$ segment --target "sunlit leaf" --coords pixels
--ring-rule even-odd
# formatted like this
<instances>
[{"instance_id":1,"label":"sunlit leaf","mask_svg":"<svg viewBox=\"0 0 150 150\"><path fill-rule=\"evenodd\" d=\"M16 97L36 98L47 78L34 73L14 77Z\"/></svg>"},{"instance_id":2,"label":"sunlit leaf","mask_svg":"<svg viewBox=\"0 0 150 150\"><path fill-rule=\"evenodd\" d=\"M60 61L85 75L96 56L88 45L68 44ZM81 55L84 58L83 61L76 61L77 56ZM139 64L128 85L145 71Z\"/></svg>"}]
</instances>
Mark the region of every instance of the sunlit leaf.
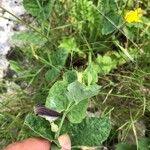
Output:
<instances>
[{"instance_id":1,"label":"sunlit leaf","mask_svg":"<svg viewBox=\"0 0 150 150\"><path fill-rule=\"evenodd\" d=\"M51 88L49 91L49 94L46 100L46 107L51 108L49 109L55 110L59 112L61 112L65 110L67 108L68 102L67 98L65 93L67 88L67 84L65 82L61 81L57 81Z\"/></svg>"}]
</instances>

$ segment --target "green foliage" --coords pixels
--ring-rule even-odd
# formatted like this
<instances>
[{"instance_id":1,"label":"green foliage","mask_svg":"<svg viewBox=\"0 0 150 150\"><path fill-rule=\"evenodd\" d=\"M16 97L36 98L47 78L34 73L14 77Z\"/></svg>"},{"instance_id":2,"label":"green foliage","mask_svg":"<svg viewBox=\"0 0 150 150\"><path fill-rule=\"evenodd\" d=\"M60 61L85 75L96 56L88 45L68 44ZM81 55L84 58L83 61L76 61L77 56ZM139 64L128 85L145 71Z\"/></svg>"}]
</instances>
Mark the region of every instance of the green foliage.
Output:
<instances>
[{"instance_id":1,"label":"green foliage","mask_svg":"<svg viewBox=\"0 0 150 150\"><path fill-rule=\"evenodd\" d=\"M80 31L82 31L83 29L88 29L92 32L97 25L99 17L100 16L96 14L98 13L93 9L92 4L94 3L90 0L76 0L73 4L71 14L70 14L72 18L73 19L75 24L79 30ZM83 31L85 32L86 30Z\"/></svg>"},{"instance_id":2,"label":"green foliage","mask_svg":"<svg viewBox=\"0 0 150 150\"><path fill-rule=\"evenodd\" d=\"M107 117L102 119L98 118L88 118L84 119L86 116L86 112L88 105L89 99L99 93L99 88L101 88L97 85L94 85L86 86L82 84L77 81L75 81L69 84L67 82L61 81L57 81L51 88L49 92L49 94L46 101L46 106L51 109L55 110L59 112L63 112L63 117L59 125L59 129L55 137L59 136L60 132L62 132L63 128L66 127L65 124L66 122L65 117L67 117L70 122L71 123L67 123L67 130L64 132L68 132L71 137L74 144L72 145L76 145L93 146L100 145L108 136L111 128L110 125L110 121ZM45 120L42 119L31 114L29 114L26 118L26 119L25 123L35 132L46 139L53 140L53 135L48 127L48 123L44 123ZM87 140L89 141L85 140L88 134L90 136ZM80 140L76 139L78 134ZM78 125L72 125L72 123L76 123Z\"/></svg>"},{"instance_id":3,"label":"green foliage","mask_svg":"<svg viewBox=\"0 0 150 150\"><path fill-rule=\"evenodd\" d=\"M136 150L136 148L137 150L136 145L132 145L125 143L121 143L116 146L116 150Z\"/></svg>"},{"instance_id":4,"label":"green foliage","mask_svg":"<svg viewBox=\"0 0 150 150\"><path fill-rule=\"evenodd\" d=\"M115 125L121 124L120 132L125 133L121 129L127 126L131 121L124 118L131 118L133 109L136 115L132 118L138 121L142 110L142 117L149 109L149 92L148 88L149 74L149 42L150 36L149 9L150 3L146 0L142 1L122 0L124 1L114 0L61 0L57 1L53 0L23 0L23 4L28 13L33 16L33 21L30 25L26 24L30 29L24 33L14 34L13 39L16 45L20 42L24 47L19 49L23 60L21 64L14 60L10 60L10 68L19 73L19 77L12 80L24 86L25 81L25 90L21 93L28 93L31 100L36 100L28 105L33 105L37 100L48 108L61 113L61 116L54 122L58 125L59 129L56 133L53 133L50 128L49 122L37 116L30 114L26 116L25 124L33 130L38 135L49 140L56 141L60 134L67 133L70 135L73 146L99 146L106 140L109 135L111 128L109 117L99 118L94 117L90 119L87 115L87 109L90 103L91 97L94 107L100 108L100 114L109 114L112 110L112 115L117 121L112 120ZM141 22L135 23L129 23L125 21L125 13L138 7L143 8L145 12ZM122 143L116 146L118 150L123 149L137 149L136 144L131 144ZM149 143L148 139L142 140L138 142L138 150L144 150L148 149ZM26 107L27 111L20 110L23 115L30 110ZM14 125L10 125L7 131L2 132L9 134L9 129ZM2 119L1 124L2 130L5 123ZM3 103L0 105L6 108L7 104ZM13 91L10 99L14 98ZM19 99L26 97L20 95ZM99 92L101 86L103 91ZM125 117L122 115L125 110ZM81 62L83 57L85 62ZM2 87L2 92L6 90ZM11 134L7 136L11 139ZM123 124L120 120L120 117L123 121ZM131 114L128 116L127 111ZM12 111L10 106L9 110Z\"/></svg>"},{"instance_id":5,"label":"green foliage","mask_svg":"<svg viewBox=\"0 0 150 150\"><path fill-rule=\"evenodd\" d=\"M98 77L99 75L103 75L107 74L112 70L116 68L117 68L118 63L119 59L118 60L117 62L112 56L104 55L105 56L98 55L95 61L94 63L94 61L90 63L86 69L85 69L83 77L85 83L89 84L88 85L98 82Z\"/></svg>"},{"instance_id":6,"label":"green foliage","mask_svg":"<svg viewBox=\"0 0 150 150\"><path fill-rule=\"evenodd\" d=\"M58 48L56 51L52 52L51 57L50 55L51 59L51 64L57 68L60 69L64 66L69 53L68 49L66 49Z\"/></svg>"},{"instance_id":7,"label":"green foliage","mask_svg":"<svg viewBox=\"0 0 150 150\"><path fill-rule=\"evenodd\" d=\"M38 33L34 32L29 32L31 33L26 32L24 33L15 34L13 37L14 42L18 43L16 42L22 42L26 44L32 44L41 46L47 42L47 39Z\"/></svg>"},{"instance_id":8,"label":"green foliage","mask_svg":"<svg viewBox=\"0 0 150 150\"><path fill-rule=\"evenodd\" d=\"M68 99L75 102L77 104L81 101L92 97L98 94L99 92L99 86L97 85L92 85L88 87L84 86L84 85L77 81L74 82L68 85L67 89L67 93L66 94Z\"/></svg>"},{"instance_id":9,"label":"green foliage","mask_svg":"<svg viewBox=\"0 0 150 150\"><path fill-rule=\"evenodd\" d=\"M22 70L21 66L15 61L11 60L10 62L9 60L10 66L10 68L15 71L15 72L20 73Z\"/></svg>"},{"instance_id":10,"label":"green foliage","mask_svg":"<svg viewBox=\"0 0 150 150\"><path fill-rule=\"evenodd\" d=\"M26 116L25 123L27 126L41 137L42 137L50 141L53 141L54 139L54 135L52 131L51 132L50 124L49 122L42 118L34 115L33 114L29 114Z\"/></svg>"},{"instance_id":11,"label":"green foliage","mask_svg":"<svg viewBox=\"0 0 150 150\"><path fill-rule=\"evenodd\" d=\"M65 82L61 81L57 81L51 88L49 91L49 94L46 101L46 106L49 108L57 111L60 112L64 111L67 107L68 101L67 97L65 93L66 92L67 84Z\"/></svg>"},{"instance_id":12,"label":"green foliage","mask_svg":"<svg viewBox=\"0 0 150 150\"><path fill-rule=\"evenodd\" d=\"M27 0L23 0L23 4L26 10L33 16L38 18L39 19L44 19L42 18L46 19L50 16L52 4L54 0L31 0L33 1Z\"/></svg>"},{"instance_id":13,"label":"green foliage","mask_svg":"<svg viewBox=\"0 0 150 150\"><path fill-rule=\"evenodd\" d=\"M72 113L70 113L69 118L74 117L70 115L72 114L74 115L75 108L80 109L80 105L77 105L78 103L82 101L90 98L98 94L99 92L99 88L101 88L97 85L92 85L88 87L85 86L77 81L75 81L69 84L63 81L57 81L51 88L49 92L49 94L46 101L46 106L51 109L55 110L59 112L65 111L69 105L73 103L76 107L73 107ZM83 102L85 103L81 103L83 107L87 106L87 102ZM85 108L83 112L84 113L83 116L85 115ZM83 106L84 105L86 106Z\"/></svg>"},{"instance_id":14,"label":"green foliage","mask_svg":"<svg viewBox=\"0 0 150 150\"><path fill-rule=\"evenodd\" d=\"M69 53L68 49L60 48L56 49L58 50L52 52L50 56L50 61L52 68L46 72L45 77L47 81L53 82L59 77L60 73L64 66L66 62L67 56L68 58Z\"/></svg>"},{"instance_id":15,"label":"green foliage","mask_svg":"<svg viewBox=\"0 0 150 150\"><path fill-rule=\"evenodd\" d=\"M139 139L138 142L138 150L148 150L150 145L150 139L148 138L141 138L143 139ZM137 145L135 144L124 143L120 143L116 146L116 150L137 150Z\"/></svg>"},{"instance_id":16,"label":"green foliage","mask_svg":"<svg viewBox=\"0 0 150 150\"><path fill-rule=\"evenodd\" d=\"M116 30L116 27L120 28L119 27L121 20L121 19L120 15L117 14L113 12L109 12L105 17L104 19L103 17L103 21L102 34L106 35L111 33Z\"/></svg>"},{"instance_id":17,"label":"green foliage","mask_svg":"<svg viewBox=\"0 0 150 150\"><path fill-rule=\"evenodd\" d=\"M76 71L68 71L64 73L63 78L64 82L71 83L77 80L77 76Z\"/></svg>"},{"instance_id":18,"label":"green foliage","mask_svg":"<svg viewBox=\"0 0 150 150\"><path fill-rule=\"evenodd\" d=\"M138 144L139 150L148 150L150 147L150 139L148 138L143 138L138 140Z\"/></svg>"},{"instance_id":19,"label":"green foliage","mask_svg":"<svg viewBox=\"0 0 150 150\"><path fill-rule=\"evenodd\" d=\"M86 118L79 124L71 124L69 125L68 123L64 124L62 131L63 130L62 134L63 133L68 132L71 137L73 147L74 146L90 146L88 147L98 146L102 144L102 142L106 140L109 135L111 129L110 120L108 117L100 118L93 117L91 118Z\"/></svg>"},{"instance_id":20,"label":"green foliage","mask_svg":"<svg viewBox=\"0 0 150 150\"><path fill-rule=\"evenodd\" d=\"M87 109L89 101L90 100L86 99L81 101L73 107L67 115L67 117L71 123L78 123L82 122L82 121L86 116Z\"/></svg>"},{"instance_id":21,"label":"green foliage","mask_svg":"<svg viewBox=\"0 0 150 150\"><path fill-rule=\"evenodd\" d=\"M54 82L59 76L60 72L61 71L56 68L51 68L53 69L48 70L45 75L46 80L50 82Z\"/></svg>"}]
</instances>

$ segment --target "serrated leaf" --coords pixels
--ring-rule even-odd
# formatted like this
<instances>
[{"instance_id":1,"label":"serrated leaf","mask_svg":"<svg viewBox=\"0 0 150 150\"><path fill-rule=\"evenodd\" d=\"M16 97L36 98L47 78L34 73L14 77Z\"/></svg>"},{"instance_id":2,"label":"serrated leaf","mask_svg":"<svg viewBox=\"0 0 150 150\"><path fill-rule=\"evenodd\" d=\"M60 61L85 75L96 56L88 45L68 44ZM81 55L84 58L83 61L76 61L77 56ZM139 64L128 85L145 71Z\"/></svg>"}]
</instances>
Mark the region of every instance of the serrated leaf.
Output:
<instances>
[{"instance_id":1,"label":"serrated leaf","mask_svg":"<svg viewBox=\"0 0 150 150\"><path fill-rule=\"evenodd\" d=\"M88 100L84 100L80 102L76 105L75 106L67 115L67 119L68 118L70 122L75 123L79 123L86 117L86 113L88 105Z\"/></svg>"},{"instance_id":2,"label":"serrated leaf","mask_svg":"<svg viewBox=\"0 0 150 150\"><path fill-rule=\"evenodd\" d=\"M30 33L29 33L25 32L27 33L23 33L15 34L13 37L13 41L15 42L20 41L24 43L32 44L41 45L45 44L47 41L47 39L41 36L37 33L32 32Z\"/></svg>"},{"instance_id":3,"label":"serrated leaf","mask_svg":"<svg viewBox=\"0 0 150 150\"><path fill-rule=\"evenodd\" d=\"M42 137L50 141L53 141L54 139L54 134L51 130L50 123L44 119L33 114L28 114L25 119L25 124L32 130L41 137Z\"/></svg>"},{"instance_id":4,"label":"serrated leaf","mask_svg":"<svg viewBox=\"0 0 150 150\"><path fill-rule=\"evenodd\" d=\"M69 91L66 93L68 100L76 101L75 102L77 103L83 100L88 99L98 94L99 92L100 86L96 85L97 84L93 85L87 87L79 82L77 81L74 82L68 85L67 90Z\"/></svg>"},{"instance_id":5,"label":"serrated leaf","mask_svg":"<svg viewBox=\"0 0 150 150\"><path fill-rule=\"evenodd\" d=\"M72 146L87 146L91 147L94 146L98 146L102 144L108 137L110 133L111 128L110 119L107 117L103 118L99 118L93 117L91 118L86 118L79 124L71 124L71 125L66 122L63 127L62 134L64 133L68 133L71 138L72 144Z\"/></svg>"},{"instance_id":6,"label":"serrated leaf","mask_svg":"<svg viewBox=\"0 0 150 150\"><path fill-rule=\"evenodd\" d=\"M49 17L51 10L51 8L53 4L53 0L23 0L23 5L24 7L31 15L41 19L45 19Z\"/></svg>"},{"instance_id":7,"label":"serrated leaf","mask_svg":"<svg viewBox=\"0 0 150 150\"><path fill-rule=\"evenodd\" d=\"M65 72L63 76L63 80L68 83L71 83L75 81L76 79L77 81L77 76L76 71L68 71L66 72Z\"/></svg>"},{"instance_id":8,"label":"serrated leaf","mask_svg":"<svg viewBox=\"0 0 150 150\"><path fill-rule=\"evenodd\" d=\"M56 68L51 68L53 69L48 70L45 75L46 80L50 82L54 82L59 76L60 72L61 71Z\"/></svg>"},{"instance_id":9,"label":"serrated leaf","mask_svg":"<svg viewBox=\"0 0 150 150\"><path fill-rule=\"evenodd\" d=\"M49 91L49 94L46 100L46 105L45 103L46 107L47 107L58 112L61 112L65 110L68 104L68 102L65 92L66 94L67 85L68 84L63 81L57 81L51 88Z\"/></svg>"}]
</instances>

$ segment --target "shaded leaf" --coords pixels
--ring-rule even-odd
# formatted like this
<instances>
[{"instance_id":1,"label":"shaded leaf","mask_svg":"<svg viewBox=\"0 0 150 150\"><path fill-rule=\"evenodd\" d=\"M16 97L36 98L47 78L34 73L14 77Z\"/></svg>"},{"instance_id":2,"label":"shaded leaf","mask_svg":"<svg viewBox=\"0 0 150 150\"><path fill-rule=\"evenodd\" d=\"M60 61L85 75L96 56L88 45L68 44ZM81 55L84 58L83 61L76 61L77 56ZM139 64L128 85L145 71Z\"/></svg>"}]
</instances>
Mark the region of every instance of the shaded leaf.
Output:
<instances>
[{"instance_id":1,"label":"shaded leaf","mask_svg":"<svg viewBox=\"0 0 150 150\"><path fill-rule=\"evenodd\" d=\"M133 145L131 145L126 143L120 143L116 146L116 150L137 150L137 149L136 145L131 144Z\"/></svg>"},{"instance_id":2,"label":"shaded leaf","mask_svg":"<svg viewBox=\"0 0 150 150\"><path fill-rule=\"evenodd\" d=\"M149 150L150 146L150 138L143 138L138 140L138 144L139 150Z\"/></svg>"},{"instance_id":3,"label":"shaded leaf","mask_svg":"<svg viewBox=\"0 0 150 150\"><path fill-rule=\"evenodd\" d=\"M64 133L68 133L71 138L72 144L74 146L98 146L102 144L108 137L110 133L111 127L110 123L110 119L108 117L102 118L97 118L91 117L93 118L86 118L79 124L69 124L66 122L63 127L62 134Z\"/></svg>"},{"instance_id":4,"label":"shaded leaf","mask_svg":"<svg viewBox=\"0 0 150 150\"><path fill-rule=\"evenodd\" d=\"M76 79L77 81L77 75L75 71L68 71L66 72L65 72L63 76L63 80L68 83L71 83L75 81Z\"/></svg>"},{"instance_id":5,"label":"shaded leaf","mask_svg":"<svg viewBox=\"0 0 150 150\"><path fill-rule=\"evenodd\" d=\"M58 49L51 54L51 59L52 65L58 68L58 69L62 69L63 65L64 66L69 53L68 50L60 48Z\"/></svg>"},{"instance_id":6,"label":"shaded leaf","mask_svg":"<svg viewBox=\"0 0 150 150\"><path fill-rule=\"evenodd\" d=\"M103 22L102 33L102 34L106 35L112 33L115 29L116 31L116 27L114 26L119 26L119 25L121 21L119 20L121 20L120 16L116 13L112 12L110 12L105 16L109 19L104 18Z\"/></svg>"},{"instance_id":7,"label":"shaded leaf","mask_svg":"<svg viewBox=\"0 0 150 150\"><path fill-rule=\"evenodd\" d=\"M26 10L33 16L37 17L41 19L45 19L49 17L51 10L51 8L53 4L53 0L23 0L23 5Z\"/></svg>"},{"instance_id":8,"label":"shaded leaf","mask_svg":"<svg viewBox=\"0 0 150 150\"><path fill-rule=\"evenodd\" d=\"M45 75L46 80L50 82L54 82L59 76L60 72L61 71L55 68L51 68L53 69L48 70Z\"/></svg>"},{"instance_id":9,"label":"shaded leaf","mask_svg":"<svg viewBox=\"0 0 150 150\"><path fill-rule=\"evenodd\" d=\"M80 102L76 105L75 106L67 115L67 119L68 118L70 122L75 123L79 123L86 117L86 113L88 105L88 100L84 100Z\"/></svg>"}]
</instances>

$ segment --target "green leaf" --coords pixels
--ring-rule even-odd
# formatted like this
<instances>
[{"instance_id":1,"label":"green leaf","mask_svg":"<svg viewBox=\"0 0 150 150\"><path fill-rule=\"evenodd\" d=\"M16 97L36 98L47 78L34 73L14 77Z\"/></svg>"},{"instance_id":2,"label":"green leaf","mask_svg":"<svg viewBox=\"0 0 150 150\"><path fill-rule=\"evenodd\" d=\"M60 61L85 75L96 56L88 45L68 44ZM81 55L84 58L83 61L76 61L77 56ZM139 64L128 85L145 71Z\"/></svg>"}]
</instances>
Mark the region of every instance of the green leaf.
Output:
<instances>
[{"instance_id":1,"label":"green leaf","mask_svg":"<svg viewBox=\"0 0 150 150\"><path fill-rule=\"evenodd\" d=\"M70 38L68 39L64 38L61 42L59 46L59 48L66 49L71 52L72 51L78 52L79 50L76 44L76 42L74 38Z\"/></svg>"},{"instance_id":2,"label":"green leaf","mask_svg":"<svg viewBox=\"0 0 150 150\"><path fill-rule=\"evenodd\" d=\"M136 145L133 144L131 145L127 143L118 143L120 144L116 145L116 150L137 150L137 149Z\"/></svg>"},{"instance_id":3,"label":"green leaf","mask_svg":"<svg viewBox=\"0 0 150 150\"><path fill-rule=\"evenodd\" d=\"M51 68L53 69L48 70L45 75L46 80L50 82L54 82L59 76L60 72L61 71L55 68Z\"/></svg>"},{"instance_id":4,"label":"green leaf","mask_svg":"<svg viewBox=\"0 0 150 150\"><path fill-rule=\"evenodd\" d=\"M83 100L88 99L98 94L99 92L100 86L96 85L97 84L93 85L87 87L79 82L77 81L74 82L68 85L67 89L68 91L66 94L68 98L68 100L72 100L76 102L77 103Z\"/></svg>"},{"instance_id":5,"label":"green leaf","mask_svg":"<svg viewBox=\"0 0 150 150\"><path fill-rule=\"evenodd\" d=\"M116 145L116 150L137 150L137 145L135 144L124 143L120 143ZM138 142L138 150L149 150L150 143L150 139L148 138L141 138L143 139L139 139Z\"/></svg>"},{"instance_id":6,"label":"green leaf","mask_svg":"<svg viewBox=\"0 0 150 150\"><path fill-rule=\"evenodd\" d=\"M64 66L69 53L66 49L62 49L61 48L57 49L58 50L52 52L51 57L51 61L53 68L47 71L45 75L45 76L47 80L47 81L54 82L58 77L61 71L61 70Z\"/></svg>"},{"instance_id":7,"label":"green leaf","mask_svg":"<svg viewBox=\"0 0 150 150\"><path fill-rule=\"evenodd\" d=\"M101 55L97 55L99 56L96 58L96 61L99 66L99 72L97 73L102 74L108 74L112 69L116 68L117 64L117 62L113 60L110 56L105 55L102 57Z\"/></svg>"},{"instance_id":8,"label":"green leaf","mask_svg":"<svg viewBox=\"0 0 150 150\"><path fill-rule=\"evenodd\" d=\"M63 69L61 68L65 65L67 57L68 57L69 51L65 49L59 48L51 54L51 59L52 65L58 68L59 69Z\"/></svg>"},{"instance_id":9,"label":"green leaf","mask_svg":"<svg viewBox=\"0 0 150 150\"><path fill-rule=\"evenodd\" d=\"M93 63L90 63L84 72L83 76L84 82L88 84L89 85L93 84L97 82L98 82L98 75L99 67L97 67L97 65L92 62Z\"/></svg>"},{"instance_id":10,"label":"green leaf","mask_svg":"<svg viewBox=\"0 0 150 150\"><path fill-rule=\"evenodd\" d=\"M23 0L23 5L24 7L31 15L41 19L46 19L50 16L51 10L53 3L54 0Z\"/></svg>"},{"instance_id":11,"label":"green leaf","mask_svg":"<svg viewBox=\"0 0 150 150\"><path fill-rule=\"evenodd\" d=\"M49 109L55 110L59 112L61 112L65 110L67 108L68 102L66 95L67 83L66 83L62 81L57 81L51 88L49 91L49 94L46 100L46 107L51 108Z\"/></svg>"},{"instance_id":12,"label":"green leaf","mask_svg":"<svg viewBox=\"0 0 150 150\"><path fill-rule=\"evenodd\" d=\"M66 72L65 72L63 76L63 80L68 83L71 83L75 81L76 79L77 81L77 76L76 71L68 71Z\"/></svg>"},{"instance_id":13,"label":"green leaf","mask_svg":"<svg viewBox=\"0 0 150 150\"><path fill-rule=\"evenodd\" d=\"M114 26L119 26L119 25L121 21L120 22L121 18L119 14L118 16L118 14L113 12L109 12L106 16L107 18L104 17L102 30L102 34L107 35L111 33L115 30L116 30L116 27Z\"/></svg>"},{"instance_id":14,"label":"green leaf","mask_svg":"<svg viewBox=\"0 0 150 150\"><path fill-rule=\"evenodd\" d=\"M18 35L18 33L13 36L13 42L18 42L18 41L30 44L41 45L45 44L47 41L48 40L37 33L33 32L28 33L26 32L24 33L19 33Z\"/></svg>"},{"instance_id":15,"label":"green leaf","mask_svg":"<svg viewBox=\"0 0 150 150\"><path fill-rule=\"evenodd\" d=\"M67 119L68 118L70 122L75 123L79 123L86 117L86 113L88 105L88 100L84 100L80 102L76 105L74 107L67 115Z\"/></svg>"},{"instance_id":16,"label":"green leaf","mask_svg":"<svg viewBox=\"0 0 150 150\"><path fill-rule=\"evenodd\" d=\"M21 66L18 62L11 60L9 60L10 66L11 69L18 73L23 71L23 70Z\"/></svg>"},{"instance_id":17,"label":"green leaf","mask_svg":"<svg viewBox=\"0 0 150 150\"><path fill-rule=\"evenodd\" d=\"M28 114L25 119L25 124L32 130L41 137L46 139L50 141L53 141L54 139L54 134L51 130L51 128L49 122L42 118L34 115L32 114Z\"/></svg>"},{"instance_id":18,"label":"green leaf","mask_svg":"<svg viewBox=\"0 0 150 150\"><path fill-rule=\"evenodd\" d=\"M68 124L68 122L65 122L62 129L62 134L64 133L68 133L71 138L72 144L72 146L90 146L90 147L94 146L98 146L102 144L108 137L110 133L111 128L110 119L108 117L102 118L97 118L91 117L93 118L86 118L79 124Z\"/></svg>"},{"instance_id":19,"label":"green leaf","mask_svg":"<svg viewBox=\"0 0 150 150\"><path fill-rule=\"evenodd\" d=\"M149 150L150 146L150 138L143 138L138 140L138 144L139 150Z\"/></svg>"}]
</instances>

